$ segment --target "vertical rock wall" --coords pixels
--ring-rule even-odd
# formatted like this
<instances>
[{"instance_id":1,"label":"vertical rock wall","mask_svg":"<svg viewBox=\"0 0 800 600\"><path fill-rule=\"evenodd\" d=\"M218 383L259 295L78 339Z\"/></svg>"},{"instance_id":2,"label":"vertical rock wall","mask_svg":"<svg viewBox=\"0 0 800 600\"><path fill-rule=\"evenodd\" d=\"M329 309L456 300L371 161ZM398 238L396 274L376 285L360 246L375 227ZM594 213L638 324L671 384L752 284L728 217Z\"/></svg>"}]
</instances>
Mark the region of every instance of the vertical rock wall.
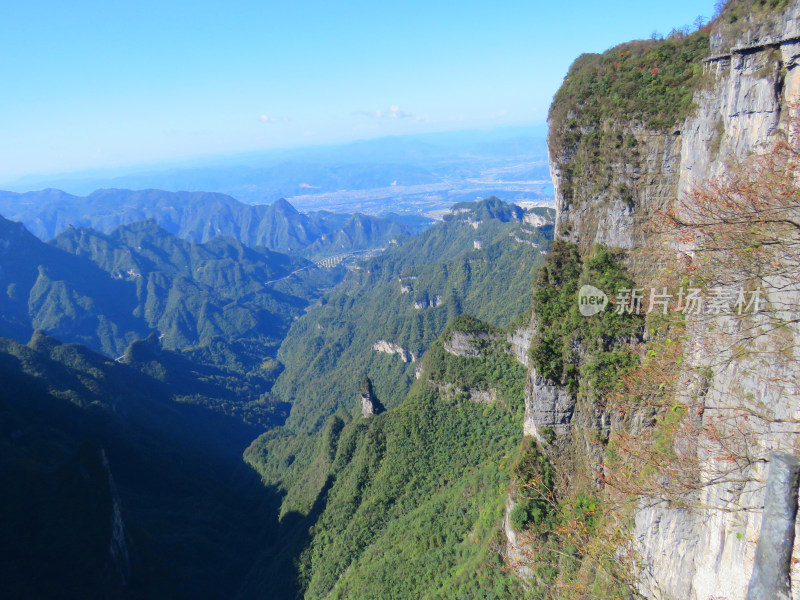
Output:
<instances>
[{"instance_id":1,"label":"vertical rock wall","mask_svg":"<svg viewBox=\"0 0 800 600\"><path fill-rule=\"evenodd\" d=\"M704 63L707 84L695 94L695 107L686 120L669 131L652 132L634 123L618 123L620 130L635 137L638 146L635 161L613 163L614 181L633 191L633 201L623 199L612 187L580 199L565 193L563 175L572 157L569 148L550 147L551 167L557 204L557 236L578 243L585 252L597 243L634 250L647 246L649 235L644 223L691 189L693 184L723 174L727 164L767 147L774 132L787 127L789 110L795 110L800 94L800 3L794 1L782 12L752 18L732 32L725 22L716 24L711 36L711 54ZM738 479L712 482L715 457L700 453L702 475L708 483L691 502L693 509L676 509L664 504L642 505L635 519L635 539L642 557L641 592L651 598L681 600L744 599L760 531L765 459L770 451L796 447L796 421L800 415L800 399L791 383L799 377L791 365L800 360L800 337L796 327L788 332L793 355L784 364L752 358L736 361L711 361L711 355L718 359L726 351L709 333L708 323L688 323L697 351L693 358L696 366L709 365L711 384L703 398L703 420L724 414L747 397L753 406L768 410L778 422L753 422L749 427L753 462ZM562 434L574 421L575 405L565 390L530 373L524 433L538 437L546 428ZM785 290L783 302L800 305L798 290ZM719 331L736 325L722 317L711 328ZM800 572L794 571L794 595L800 588ZM591 173L576 173L572 178L590 177ZM776 379L791 385L774 384Z\"/></svg>"}]
</instances>

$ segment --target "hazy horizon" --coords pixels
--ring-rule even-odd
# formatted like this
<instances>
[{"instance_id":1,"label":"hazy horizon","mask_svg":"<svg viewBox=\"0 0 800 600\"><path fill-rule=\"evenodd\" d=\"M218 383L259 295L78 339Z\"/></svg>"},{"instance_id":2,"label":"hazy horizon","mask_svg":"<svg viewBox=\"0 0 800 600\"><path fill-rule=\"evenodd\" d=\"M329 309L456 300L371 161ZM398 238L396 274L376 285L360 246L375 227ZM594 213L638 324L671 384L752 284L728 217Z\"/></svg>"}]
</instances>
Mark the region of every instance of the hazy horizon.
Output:
<instances>
[{"instance_id":1,"label":"hazy horizon","mask_svg":"<svg viewBox=\"0 0 800 600\"><path fill-rule=\"evenodd\" d=\"M539 136L546 139L546 122L523 125L507 125L491 128L457 129L433 131L417 134L402 134L380 135L327 143L311 143L306 140L294 146L227 152L211 152L198 155L151 161L145 161L99 167L88 167L68 170L25 174L18 177L0 178L0 188L10 190L24 187L27 182L33 183L59 179L79 181L94 178L114 178L132 175L145 175L173 170L215 168L235 166L258 166L301 159L331 150L398 141L417 141L426 142L459 138L467 143L476 143L491 140L511 139L522 136Z\"/></svg>"},{"instance_id":2,"label":"hazy horizon","mask_svg":"<svg viewBox=\"0 0 800 600\"><path fill-rule=\"evenodd\" d=\"M600 4L579 0L565 17L561 5L515 2L499 6L476 2L463 3L456 9L442 3L412 2L388 10L382 5L305 2L286 4L237 2L222 4L207 0L189 5L144 2L123 6L97 2L17 4L6 8L1 29L6 43L0 53L0 73L8 87L0 122L0 181L10 182L32 174L42 177L92 169L120 169L287 148L339 144L387 136L543 124L551 99L570 65L581 52L602 51L625 39L641 38L691 24L698 16L711 17L713 2L681 2L643 6L630 0Z\"/></svg>"}]
</instances>

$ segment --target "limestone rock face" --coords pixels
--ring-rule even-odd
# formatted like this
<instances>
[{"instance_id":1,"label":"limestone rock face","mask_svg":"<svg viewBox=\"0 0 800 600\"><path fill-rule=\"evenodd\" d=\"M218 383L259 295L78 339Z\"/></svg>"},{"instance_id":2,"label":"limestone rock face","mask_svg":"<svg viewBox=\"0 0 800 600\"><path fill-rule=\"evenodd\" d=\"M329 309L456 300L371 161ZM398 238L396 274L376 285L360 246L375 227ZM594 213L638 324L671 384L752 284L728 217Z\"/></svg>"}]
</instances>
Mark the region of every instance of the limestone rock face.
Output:
<instances>
[{"instance_id":1,"label":"limestone rock face","mask_svg":"<svg viewBox=\"0 0 800 600\"><path fill-rule=\"evenodd\" d=\"M785 125L790 102L797 101L800 88L800 5L794 1L784 13L752 20L740 39L730 39L720 32L711 35L711 55L704 63L706 74L713 82L710 88L697 91L694 98L696 106L686 121L665 132L648 130L639 123L626 123L622 114L617 126L623 135L635 138L638 151L638 160L612 164L615 183L632 191L633 198L625 201L612 189L599 190L590 197L577 200L565 193L564 170L574 158L569 148L550 147L550 168L555 191L556 229L562 238L577 243L585 250L597 243L629 249L641 248L649 234L644 226L648 218L667 208L695 182L722 174L730 158L741 159L768 143L772 134Z\"/></svg>"},{"instance_id":2,"label":"limestone rock face","mask_svg":"<svg viewBox=\"0 0 800 600\"><path fill-rule=\"evenodd\" d=\"M365 418L378 414L384 411L383 405L379 402L374 393L371 380L367 377L362 380L360 388L361 416Z\"/></svg>"},{"instance_id":3,"label":"limestone rock face","mask_svg":"<svg viewBox=\"0 0 800 600\"><path fill-rule=\"evenodd\" d=\"M535 327L531 326L521 327L507 336L507 340L511 345L511 351L515 358L525 367L530 367L529 351Z\"/></svg>"},{"instance_id":4,"label":"limestone rock face","mask_svg":"<svg viewBox=\"0 0 800 600\"><path fill-rule=\"evenodd\" d=\"M569 148L549 148L557 212L556 234L588 251L596 243L636 250L645 246L650 238L644 222L674 203L699 182L724 175L727 165L768 148L774 132L787 129L790 112L797 109L800 89L800 2L793 0L783 12L749 14L744 25L735 29L718 26L711 34L711 54L703 64L709 85L694 94L695 107L684 121L668 131L652 132L620 115L619 129L636 140L638 159L611 165L614 181L632 191L632 197L623 199L607 188L578 198L569 195L563 174L572 159ZM772 450L797 447L790 422L800 417L800 398L797 393L797 373L777 362L752 358L730 361L715 335L737 325L722 315L711 322L687 322L691 364L709 370L711 385L702 398L701 421L728 416L746 394L753 406L768 410L774 421L749 423L748 451L755 461L741 473L740 481L713 479L719 463L698 443L700 478L708 483L686 502L695 509L681 509L662 503L643 503L635 516L634 540L642 561L639 590L645 597L662 600L744 599L751 573L756 543L760 533L765 459ZM539 378L531 369L526 393L525 434L542 440L544 430L556 437L593 428L600 434L610 426L606 416L591 407L577 406L564 388ZM783 289L770 298L780 305L800 307L799 290ZM796 326L786 331L790 360L800 360L800 335ZM792 575L795 594L800 584L800 569L796 560ZM587 459L597 460L588 444L584 448ZM796 541L794 557L800 560L800 545ZM573 177L588 179L592 174L582 172Z\"/></svg>"},{"instance_id":5,"label":"limestone rock face","mask_svg":"<svg viewBox=\"0 0 800 600\"><path fill-rule=\"evenodd\" d=\"M505 555L512 565L518 565L513 568L519 577L526 579L532 577L532 568L527 564L526 557L526 549L522 540L521 540L512 526L510 516L512 511L517 503L511 495L507 500L503 524L504 532L507 540L506 544Z\"/></svg>"},{"instance_id":6,"label":"limestone rock face","mask_svg":"<svg viewBox=\"0 0 800 600\"><path fill-rule=\"evenodd\" d=\"M439 306L443 303L442 295L436 295L432 297L424 296L426 297L422 298L414 301L414 308L418 310L422 310L428 308L435 308Z\"/></svg>"},{"instance_id":7,"label":"limestone rock face","mask_svg":"<svg viewBox=\"0 0 800 600\"><path fill-rule=\"evenodd\" d=\"M588 202L573 202L563 194L564 181L562 175L564 166L572 157L568 154L557 154L551 149L550 171L554 186L557 212L556 229L562 239L577 243L582 249L587 250L598 244L627 249L641 247L647 234L642 225L645 218L659 210L665 210L676 197L681 158L682 138L679 130L667 133L648 130L638 124L622 125L623 135L632 135L637 141L641 161L635 164L627 163L613 164L617 184L636 191L636 198L634 203L620 197L612 189L601 190Z\"/></svg>"},{"instance_id":8,"label":"limestone rock face","mask_svg":"<svg viewBox=\"0 0 800 600\"><path fill-rule=\"evenodd\" d=\"M456 356L469 357L476 357L481 355L480 349L491 337L487 334L477 334L454 331L449 339L444 342L444 349L449 353Z\"/></svg>"},{"instance_id":9,"label":"limestone rock face","mask_svg":"<svg viewBox=\"0 0 800 600\"><path fill-rule=\"evenodd\" d=\"M493 404L498 401L498 391L492 388L488 389L463 388L450 383L441 384L431 381L430 383L436 387L439 392L444 398L451 399L461 396L470 401L479 404Z\"/></svg>"},{"instance_id":10,"label":"limestone rock face","mask_svg":"<svg viewBox=\"0 0 800 600\"><path fill-rule=\"evenodd\" d=\"M371 416L375 414L375 408L371 394L367 394L362 392L361 397L361 413L362 417L366 417Z\"/></svg>"},{"instance_id":11,"label":"limestone rock face","mask_svg":"<svg viewBox=\"0 0 800 600\"><path fill-rule=\"evenodd\" d=\"M782 16L760 27L751 28L744 39L735 40L725 49L723 37L712 38L712 50L716 52L705 65L714 78L714 88L696 93L697 111L683 124L676 192L683 195L697 182L722 175L729 159L742 160L749 154L767 149L774 131L785 128L790 105L800 94L800 70L797 62L800 55L800 5L794 2ZM709 485L700 492L695 504L713 507L707 510L679 510L662 504L641 509L636 516L635 537L647 567L641 590L649 597L700 600L715 597L744 598L752 570L756 542L760 532L765 468L757 463L742 473L745 483L727 481ZM749 390L755 406L767 406L776 418L797 419L800 401L795 392L771 390L767 382L776 377L788 381L794 376L780 372L776 364L747 359L733 363L713 360L713 383L704 401L706 419L728 413L742 399L742 390ZM748 451L762 458L772 449L794 445L794 436L776 424L751 422L753 441ZM694 324L698 343L709 347L695 359L696 364L708 364L725 349L714 350L714 340L702 324ZM708 456L700 467L709 474L714 472L714 457ZM712 327L718 330L736 326L720 316ZM793 291L783 290L779 302L791 305ZM793 333L795 351L800 341L796 329ZM795 568L794 587L800 582ZM796 545L795 557L800 556Z\"/></svg>"},{"instance_id":12,"label":"limestone rock face","mask_svg":"<svg viewBox=\"0 0 800 600\"><path fill-rule=\"evenodd\" d=\"M564 386L536 374L535 369L531 369L526 387L525 408L523 427L524 435L534 437L541 443L546 444L565 437L569 433L576 404L576 399Z\"/></svg>"},{"instance_id":13,"label":"limestone rock face","mask_svg":"<svg viewBox=\"0 0 800 600\"><path fill-rule=\"evenodd\" d=\"M547 219L543 216L530 212L526 211L523 217L523 222L534 227L539 227L547 224Z\"/></svg>"},{"instance_id":14,"label":"limestone rock face","mask_svg":"<svg viewBox=\"0 0 800 600\"><path fill-rule=\"evenodd\" d=\"M416 356L411 352L409 352L397 344L392 343L385 340L379 340L373 344L372 349L375 351L390 354L395 354L399 355L403 362L416 362Z\"/></svg>"}]
</instances>

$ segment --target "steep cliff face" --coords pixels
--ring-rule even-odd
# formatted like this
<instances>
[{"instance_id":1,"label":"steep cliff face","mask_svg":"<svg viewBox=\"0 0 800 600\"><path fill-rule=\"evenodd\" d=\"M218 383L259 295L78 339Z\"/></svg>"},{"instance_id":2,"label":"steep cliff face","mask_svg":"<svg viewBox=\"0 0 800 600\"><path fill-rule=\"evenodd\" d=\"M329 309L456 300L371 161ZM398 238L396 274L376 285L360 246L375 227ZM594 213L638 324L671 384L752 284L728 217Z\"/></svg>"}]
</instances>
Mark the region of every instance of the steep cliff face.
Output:
<instances>
[{"instance_id":1,"label":"steep cliff face","mask_svg":"<svg viewBox=\"0 0 800 600\"><path fill-rule=\"evenodd\" d=\"M681 110L678 99L670 111L653 116L649 104L639 109L610 100L608 105L583 99L580 92L569 94L562 87L551 110L550 157L557 209L556 233L562 238L579 243L585 250L598 243L630 249L642 248L648 238L646 224L656 213L665 210L695 182L721 174L730 158L741 159L769 141L771 135L786 124L787 113L800 88L800 70L796 69L800 51L800 7L793 2L782 12L754 12L746 5L734 26L728 22L731 7L712 25L683 39L629 43L610 50L595 64L579 58L568 75L564 86L579 85L582 77L602 81L608 70L627 68L616 60L635 55L644 74L635 78L633 92L661 94L664 64L685 68L684 76L664 83L692 95L692 104ZM669 45L688 46L688 51L669 51ZM584 86L589 93L596 88Z\"/></svg>"},{"instance_id":2,"label":"steep cliff face","mask_svg":"<svg viewBox=\"0 0 800 600\"><path fill-rule=\"evenodd\" d=\"M767 148L777 131L792 131L800 88L800 2L768 3L731 1L709 27L681 39L632 43L615 48L600 57L578 58L551 110L550 154L557 206L556 236L577 244L584 256L598 243L638 252L652 244L651 223L699 183L722 176L730 165ZM796 449L800 398L797 393L797 365L800 336L795 322L786 328L781 359L763 359L779 350L767 341L759 353L733 359L732 351L720 339L720 332L733 331L738 325L726 316L709 319L687 321L686 357L693 367L704 370L707 381L701 389L680 389L681 397L696 406L699 426L726 422L712 427L724 436L737 427L747 448L748 462L732 476L718 477L720 459L699 438L696 446L699 486L681 508L664 503L642 502L635 516L634 541L641 560L640 592L649 598L691 600L745 598L760 530L766 462L772 449ZM543 441L543 431L553 432L559 439L586 440L586 428L606 427L609 415L596 414L594 419L580 419L581 410L565 386L543 378L531 369L526 394L525 433ZM611 97L622 78L612 74L631 53L639 62L638 84L654 90L665 59L684 60L676 85L684 85L693 102L683 110L632 109L618 99L606 105L575 92L578 85L611 86ZM739 410L768 412L769 417L731 425L727 416ZM770 300L797 307L800 295L792 288L774 292ZM653 270L653 266L644 258L630 261L634 274ZM579 443L587 461L599 459L588 445ZM796 568L792 575L796 593L800 575ZM681 55L681 43L693 51ZM629 109L613 113L614 104Z\"/></svg>"}]
</instances>

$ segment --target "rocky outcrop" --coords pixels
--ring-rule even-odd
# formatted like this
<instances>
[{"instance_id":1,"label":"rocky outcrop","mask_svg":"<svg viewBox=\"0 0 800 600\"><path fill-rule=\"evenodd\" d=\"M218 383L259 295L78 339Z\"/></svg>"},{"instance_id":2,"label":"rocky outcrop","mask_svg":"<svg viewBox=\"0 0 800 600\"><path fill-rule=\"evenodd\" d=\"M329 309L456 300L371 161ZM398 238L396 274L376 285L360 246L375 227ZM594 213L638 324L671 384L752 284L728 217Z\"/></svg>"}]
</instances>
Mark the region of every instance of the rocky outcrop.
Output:
<instances>
[{"instance_id":1,"label":"rocky outcrop","mask_svg":"<svg viewBox=\"0 0 800 600\"><path fill-rule=\"evenodd\" d=\"M513 496L509 495L506 504L503 524L503 528L506 538L506 544L505 555L507 562L518 576L524 579L530 578L532 573L532 569L528 562L528 554L525 544L513 527L511 523L510 515L517 503Z\"/></svg>"},{"instance_id":2,"label":"rocky outcrop","mask_svg":"<svg viewBox=\"0 0 800 600\"><path fill-rule=\"evenodd\" d=\"M524 435L533 437L543 444L549 444L559 439L563 439L568 435L576 405L576 398L562 385L537 375L535 369L530 369L526 390L523 429Z\"/></svg>"},{"instance_id":3,"label":"rocky outcrop","mask_svg":"<svg viewBox=\"0 0 800 600\"><path fill-rule=\"evenodd\" d=\"M390 354L395 354L399 355L403 362L416 362L416 357L413 353L406 350L397 344L392 343L385 340L379 340L372 345L372 349L375 351Z\"/></svg>"},{"instance_id":4,"label":"rocky outcrop","mask_svg":"<svg viewBox=\"0 0 800 600\"><path fill-rule=\"evenodd\" d=\"M381 413L384 409L382 404L377 399L374 393L371 380L366 376L361 383L360 390L361 416L365 418Z\"/></svg>"},{"instance_id":5,"label":"rocky outcrop","mask_svg":"<svg viewBox=\"0 0 800 600\"><path fill-rule=\"evenodd\" d=\"M361 413L362 417L367 417L371 416L375 414L375 407L373 401L373 399L370 394L366 394L362 392L360 400L361 400Z\"/></svg>"},{"instance_id":6,"label":"rocky outcrop","mask_svg":"<svg viewBox=\"0 0 800 600\"><path fill-rule=\"evenodd\" d=\"M548 219L543 216L530 211L526 211L523 217L523 222L534 227L540 227L544 225L548 224Z\"/></svg>"},{"instance_id":7,"label":"rocky outcrop","mask_svg":"<svg viewBox=\"0 0 800 600\"><path fill-rule=\"evenodd\" d=\"M485 390L472 388L465 388L457 386L451 383L440 384L432 381L429 382L433 385L444 398L451 399L461 396L470 401L480 404L493 404L498 401L498 392L494 389L489 389Z\"/></svg>"},{"instance_id":8,"label":"rocky outcrop","mask_svg":"<svg viewBox=\"0 0 800 600\"><path fill-rule=\"evenodd\" d=\"M746 445L747 463L730 473L719 466L727 464L715 442L697 438L698 474L703 484L694 494L684 499L684 507L676 507L664 502L644 504L635 516L634 536L644 569L642 592L651 598L702 600L719 596L734 599L744 599L751 576L756 546L761 534L764 482L770 453L775 450L796 448L800 402L796 382L799 336L796 326L791 330L794 358L779 358L766 346L767 359L758 354L732 359L724 341L717 337L717 333L736 326L723 316L710 323L691 323L695 353L688 355L695 367L708 370L709 387L695 404L701 420L714 436ZM795 591L800 583L800 572L793 566L793 584ZM740 416L750 412L769 415L767 419ZM800 547L795 545L794 559L800 559ZM692 391L687 390L685 402L691 401Z\"/></svg>"},{"instance_id":9,"label":"rocky outcrop","mask_svg":"<svg viewBox=\"0 0 800 600\"><path fill-rule=\"evenodd\" d=\"M515 242L523 244L527 244L534 248L538 248L538 243L535 242L530 240L526 240L522 238L521 238L517 235L513 235L513 240L514 238Z\"/></svg>"},{"instance_id":10,"label":"rocky outcrop","mask_svg":"<svg viewBox=\"0 0 800 600\"><path fill-rule=\"evenodd\" d=\"M488 334L482 333L469 333L458 331L454 331L449 338L444 341L444 349L449 353L456 356L469 357L476 357L481 355L481 351L492 337Z\"/></svg>"},{"instance_id":11,"label":"rocky outcrop","mask_svg":"<svg viewBox=\"0 0 800 600\"><path fill-rule=\"evenodd\" d=\"M414 308L418 310L422 310L428 308L435 308L439 306L443 303L442 295L434 295L432 298L427 296L420 299L415 300L414 304Z\"/></svg>"},{"instance_id":12,"label":"rocky outcrop","mask_svg":"<svg viewBox=\"0 0 800 600\"><path fill-rule=\"evenodd\" d=\"M525 367L531 367L530 362L529 351L533 335L535 330L533 324L521 327L506 336L510 346L510 350L514 357Z\"/></svg>"},{"instance_id":13,"label":"rocky outcrop","mask_svg":"<svg viewBox=\"0 0 800 600\"><path fill-rule=\"evenodd\" d=\"M577 202L563 193L565 167L572 159L570 152L556 153L557 149L551 149L551 176L554 186L557 212L556 221L556 231L562 239L574 242L586 251L599 244L626 249L632 249L643 245L646 233L643 226L649 216L660 210L665 210L676 199L682 147L680 131L665 132L649 130L638 123L621 124L620 131L621 136L634 136L637 148L637 163L626 162L624 158L610 166L615 174L615 185L601 190L585 201ZM634 203L626 193L632 189L637 194Z\"/></svg>"},{"instance_id":14,"label":"rocky outcrop","mask_svg":"<svg viewBox=\"0 0 800 600\"><path fill-rule=\"evenodd\" d=\"M413 290L413 286L412 282L418 278L415 276L408 276L404 277L399 277L398 281L400 285L400 290L401 294L410 294Z\"/></svg>"}]
</instances>

